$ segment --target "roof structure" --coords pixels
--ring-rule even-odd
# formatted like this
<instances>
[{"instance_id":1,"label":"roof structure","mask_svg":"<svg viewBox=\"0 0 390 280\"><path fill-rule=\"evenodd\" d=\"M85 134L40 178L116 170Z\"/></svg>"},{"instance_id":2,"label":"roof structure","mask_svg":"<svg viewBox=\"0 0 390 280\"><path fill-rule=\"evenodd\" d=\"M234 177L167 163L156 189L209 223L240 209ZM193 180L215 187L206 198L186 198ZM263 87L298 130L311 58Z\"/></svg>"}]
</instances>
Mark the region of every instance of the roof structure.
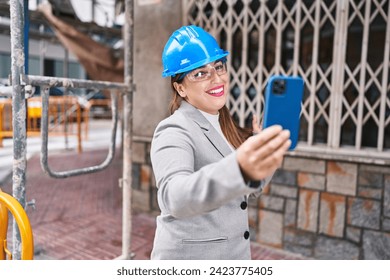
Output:
<instances>
[{"instance_id":1,"label":"roof structure","mask_svg":"<svg viewBox=\"0 0 390 280\"><path fill-rule=\"evenodd\" d=\"M120 28L104 27L92 22L84 22L79 19L76 14L70 1L70 0L63 1L55 0L49 1L52 6L54 15L62 20L75 27L79 31L92 37L95 35L109 41L122 39L122 32ZM30 28L30 38L35 39L41 39L51 41L58 41L51 29L49 23L43 14L38 10L29 10ZM4 1L0 1L0 17L9 18L10 16L10 5ZM0 22L0 34L9 35L10 33L10 26L5 22ZM45 32L39 32L39 26L43 24Z\"/></svg>"}]
</instances>

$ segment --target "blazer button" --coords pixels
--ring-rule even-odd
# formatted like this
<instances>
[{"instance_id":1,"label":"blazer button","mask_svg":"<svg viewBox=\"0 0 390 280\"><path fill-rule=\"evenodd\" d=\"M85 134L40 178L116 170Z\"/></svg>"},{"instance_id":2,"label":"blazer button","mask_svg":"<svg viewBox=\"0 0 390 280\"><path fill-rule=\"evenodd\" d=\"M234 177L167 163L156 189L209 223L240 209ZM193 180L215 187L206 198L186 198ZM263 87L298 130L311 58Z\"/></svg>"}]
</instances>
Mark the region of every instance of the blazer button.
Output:
<instances>
[{"instance_id":1,"label":"blazer button","mask_svg":"<svg viewBox=\"0 0 390 280\"><path fill-rule=\"evenodd\" d=\"M250 235L249 231L245 231L244 236L245 239L248 239Z\"/></svg>"},{"instance_id":2,"label":"blazer button","mask_svg":"<svg viewBox=\"0 0 390 280\"><path fill-rule=\"evenodd\" d=\"M240 206L242 210L245 210L247 207L247 203L244 201L243 201Z\"/></svg>"}]
</instances>

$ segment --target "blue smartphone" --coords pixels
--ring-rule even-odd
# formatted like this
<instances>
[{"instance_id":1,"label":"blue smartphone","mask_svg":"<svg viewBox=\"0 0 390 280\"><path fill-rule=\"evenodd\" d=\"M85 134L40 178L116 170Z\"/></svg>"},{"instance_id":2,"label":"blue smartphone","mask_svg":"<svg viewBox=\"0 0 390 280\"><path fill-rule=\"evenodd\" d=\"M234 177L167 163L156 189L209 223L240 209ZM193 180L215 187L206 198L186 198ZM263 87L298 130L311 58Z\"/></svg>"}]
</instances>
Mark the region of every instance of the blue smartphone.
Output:
<instances>
[{"instance_id":1,"label":"blue smartphone","mask_svg":"<svg viewBox=\"0 0 390 280\"><path fill-rule=\"evenodd\" d=\"M300 123L301 103L303 95L304 86L304 82L302 78L297 76L271 76L267 84L265 94L265 101L263 125L264 128L277 124L290 131L290 139L292 143L289 150L295 149L298 141Z\"/></svg>"}]
</instances>

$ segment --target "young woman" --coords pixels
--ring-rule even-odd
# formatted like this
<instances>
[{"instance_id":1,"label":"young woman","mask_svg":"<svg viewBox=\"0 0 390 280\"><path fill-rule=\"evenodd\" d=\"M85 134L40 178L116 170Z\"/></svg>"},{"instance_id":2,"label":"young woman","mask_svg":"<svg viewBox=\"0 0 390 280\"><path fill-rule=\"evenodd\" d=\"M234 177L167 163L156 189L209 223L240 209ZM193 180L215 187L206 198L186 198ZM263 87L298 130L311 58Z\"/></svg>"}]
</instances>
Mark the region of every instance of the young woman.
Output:
<instances>
[{"instance_id":1,"label":"young woman","mask_svg":"<svg viewBox=\"0 0 390 280\"><path fill-rule=\"evenodd\" d=\"M162 213L158 217L152 259L251 259L250 241L247 211L247 197L251 194L261 192L283 160L283 156L290 146L289 132L276 125L260 131L254 119L254 135L235 125L225 105L229 88L229 78L226 67L226 57L229 53L221 49L214 38L200 27L194 26L184 26L174 32L166 43L162 56L163 66L163 77L171 77L173 97L170 107L172 115L158 124L154 134L151 151L151 158L158 189L158 202Z\"/></svg>"}]
</instances>

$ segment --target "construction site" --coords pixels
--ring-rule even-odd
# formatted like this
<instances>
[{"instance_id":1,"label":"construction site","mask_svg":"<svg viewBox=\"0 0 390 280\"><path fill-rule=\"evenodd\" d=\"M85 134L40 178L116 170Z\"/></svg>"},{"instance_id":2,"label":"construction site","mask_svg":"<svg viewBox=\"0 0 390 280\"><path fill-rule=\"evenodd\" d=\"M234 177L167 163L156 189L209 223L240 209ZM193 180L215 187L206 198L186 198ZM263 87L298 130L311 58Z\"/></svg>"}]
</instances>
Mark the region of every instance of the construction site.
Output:
<instances>
[{"instance_id":1,"label":"construction site","mask_svg":"<svg viewBox=\"0 0 390 280\"><path fill-rule=\"evenodd\" d=\"M287 155L260 197L251 197L248 202L249 236L252 260L371 259L390 259L390 4L388 0L346 1L322 1L160 0L66 0L0 1L0 259L59 260L150 260L159 210L156 183L150 157L151 142L156 125L170 114L168 109L171 93L169 81L161 77L161 55L166 41L173 31L184 25L198 25L208 30L229 53L227 61L230 81L227 105L234 120L242 127L249 127L254 114L261 118L264 107L264 92L269 76L278 74L302 77L305 83L298 146Z\"/></svg>"}]
</instances>

